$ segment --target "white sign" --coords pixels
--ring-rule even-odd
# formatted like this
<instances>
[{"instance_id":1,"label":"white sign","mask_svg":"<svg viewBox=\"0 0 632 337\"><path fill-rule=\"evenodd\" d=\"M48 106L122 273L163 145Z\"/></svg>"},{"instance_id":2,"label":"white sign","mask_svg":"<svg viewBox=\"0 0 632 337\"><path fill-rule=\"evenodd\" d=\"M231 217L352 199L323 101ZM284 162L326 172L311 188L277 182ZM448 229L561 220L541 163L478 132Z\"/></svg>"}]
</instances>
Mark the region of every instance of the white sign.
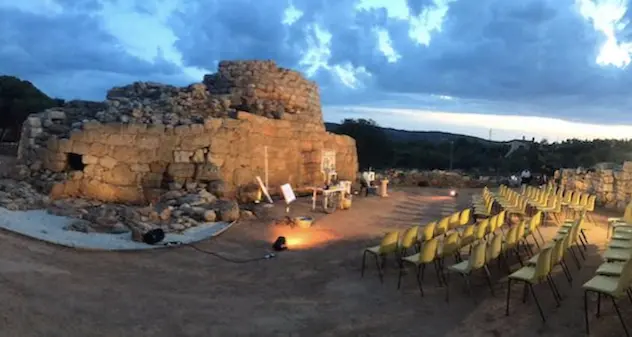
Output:
<instances>
[{"instance_id":1,"label":"white sign","mask_svg":"<svg viewBox=\"0 0 632 337\"><path fill-rule=\"evenodd\" d=\"M257 183L258 183L263 193L266 197L269 203L273 203L273 201L268 191L263 182L259 176L256 176Z\"/></svg>"},{"instance_id":2,"label":"white sign","mask_svg":"<svg viewBox=\"0 0 632 337\"><path fill-rule=\"evenodd\" d=\"M290 184L285 184L281 186L281 190L285 200L286 204L289 204L297 199Z\"/></svg>"},{"instance_id":3,"label":"white sign","mask_svg":"<svg viewBox=\"0 0 632 337\"><path fill-rule=\"evenodd\" d=\"M337 171L336 170L336 152L332 150L323 150L322 155L322 159L321 168L322 172L328 173Z\"/></svg>"}]
</instances>

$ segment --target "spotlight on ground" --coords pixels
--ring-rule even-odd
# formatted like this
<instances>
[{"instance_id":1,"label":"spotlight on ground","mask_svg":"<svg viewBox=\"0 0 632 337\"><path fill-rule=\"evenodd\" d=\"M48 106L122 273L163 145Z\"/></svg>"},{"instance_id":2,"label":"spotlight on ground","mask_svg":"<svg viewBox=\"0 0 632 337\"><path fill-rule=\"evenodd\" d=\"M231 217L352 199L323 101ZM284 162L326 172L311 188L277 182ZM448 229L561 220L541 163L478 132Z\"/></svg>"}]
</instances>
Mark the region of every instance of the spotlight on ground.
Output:
<instances>
[{"instance_id":1,"label":"spotlight on ground","mask_svg":"<svg viewBox=\"0 0 632 337\"><path fill-rule=\"evenodd\" d=\"M458 196L458 192L457 191L453 189L454 190L450 190L449 195L452 197L456 197Z\"/></svg>"},{"instance_id":2,"label":"spotlight on ground","mask_svg":"<svg viewBox=\"0 0 632 337\"><path fill-rule=\"evenodd\" d=\"M276 251L282 251L287 250L287 245L286 238L283 236L279 236L275 241L273 244L273 249Z\"/></svg>"}]
</instances>

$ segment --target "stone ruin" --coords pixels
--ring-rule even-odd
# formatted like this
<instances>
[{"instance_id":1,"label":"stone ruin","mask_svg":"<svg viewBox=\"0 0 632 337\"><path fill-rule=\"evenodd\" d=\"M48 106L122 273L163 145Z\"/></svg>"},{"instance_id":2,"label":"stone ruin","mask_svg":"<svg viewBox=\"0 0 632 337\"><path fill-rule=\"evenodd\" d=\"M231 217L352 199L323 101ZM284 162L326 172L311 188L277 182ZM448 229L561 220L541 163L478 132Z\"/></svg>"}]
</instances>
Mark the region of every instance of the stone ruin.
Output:
<instances>
[{"instance_id":1,"label":"stone ruin","mask_svg":"<svg viewBox=\"0 0 632 337\"><path fill-rule=\"evenodd\" d=\"M221 61L217 73L204 76L203 82L182 88L163 84L139 82L111 89L105 102L72 101L61 108L55 108L30 115L23 125L18 154L18 175L54 199L79 198L105 203L157 205L169 195L171 211L177 211L180 203L188 206L216 204L224 199L237 199L244 202L250 202L256 175L264 179L267 156L268 181L272 193L278 192L280 184L289 183L297 190L309 186L322 185L325 179L322 164L324 153L335 153L335 167L339 178L353 180L358 169L355 141L351 137L325 132L318 87L297 72L279 67L272 61ZM208 208L198 208L198 218L213 220ZM174 199L187 197L185 191L199 197L175 203ZM214 213L224 220L233 220L234 216L221 216L221 208ZM166 218L163 207L152 217Z\"/></svg>"}]
</instances>

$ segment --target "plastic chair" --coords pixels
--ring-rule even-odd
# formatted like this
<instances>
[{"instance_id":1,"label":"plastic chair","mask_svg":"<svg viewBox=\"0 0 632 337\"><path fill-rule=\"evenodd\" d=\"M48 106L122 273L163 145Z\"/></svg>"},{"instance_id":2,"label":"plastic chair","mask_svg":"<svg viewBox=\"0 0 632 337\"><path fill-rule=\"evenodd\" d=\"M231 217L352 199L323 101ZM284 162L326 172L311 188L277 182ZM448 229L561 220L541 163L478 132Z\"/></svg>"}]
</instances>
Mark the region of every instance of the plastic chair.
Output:
<instances>
[{"instance_id":1,"label":"plastic chair","mask_svg":"<svg viewBox=\"0 0 632 337\"><path fill-rule=\"evenodd\" d=\"M630 336L629 332L620 311L617 301L626 295L626 293L630 296L628 290L632 281L632 260L627 260L622 269L620 276L613 276L597 275L585 283L582 287L584 290L584 309L586 329L587 334L590 333L588 311L588 297L589 293L598 293L597 308L597 317L601 316L600 315L601 299L602 295L610 298L621 323L624 329L626 336Z\"/></svg>"},{"instance_id":2,"label":"plastic chair","mask_svg":"<svg viewBox=\"0 0 632 337\"><path fill-rule=\"evenodd\" d=\"M363 276L366 265L366 258L368 254L374 255L379 277L382 284L383 282L383 273L382 268L384 263L384 259L387 255L392 254L397 254L398 250L399 242L399 232L395 231L386 234L379 245L371 247L366 248L363 253L362 265L361 270L361 276Z\"/></svg>"},{"instance_id":3,"label":"plastic chair","mask_svg":"<svg viewBox=\"0 0 632 337\"><path fill-rule=\"evenodd\" d=\"M441 283L442 276L440 272L439 260L437 258L437 253L439 238L436 237L424 243L419 253L401 258L400 269L398 279L398 289L401 289L401 283L404 267L407 264L411 264L417 267L417 281L422 298L424 295L422 284L426 265L430 263L435 263L435 269L439 282Z\"/></svg>"},{"instance_id":4,"label":"plastic chair","mask_svg":"<svg viewBox=\"0 0 632 337\"><path fill-rule=\"evenodd\" d=\"M450 266L448 268L448 273L445 278L446 284L446 301L449 301L449 273L452 272L458 273L463 276L469 293L472 294L470 275L475 271L481 269L484 271L486 279L491 291L492 295L494 295L494 291L489 270L486 264L486 260L485 256L487 245L483 239L473 245L471 256L466 260Z\"/></svg>"},{"instance_id":5,"label":"plastic chair","mask_svg":"<svg viewBox=\"0 0 632 337\"><path fill-rule=\"evenodd\" d=\"M420 241L423 242L427 241L433 238L437 224L437 223L438 222L434 221L427 224L421 228L421 234Z\"/></svg>"},{"instance_id":6,"label":"plastic chair","mask_svg":"<svg viewBox=\"0 0 632 337\"><path fill-rule=\"evenodd\" d=\"M521 266L523 266L523 263L520 254L518 250L518 232L520 225L518 225L510 228L507 232L503 240L503 252L505 256L506 261L508 261L508 253L513 252L517 258Z\"/></svg>"},{"instance_id":7,"label":"plastic chair","mask_svg":"<svg viewBox=\"0 0 632 337\"><path fill-rule=\"evenodd\" d=\"M442 235L447 233L449 229L449 224L450 218L449 216L441 219L436 226L434 236L437 236Z\"/></svg>"},{"instance_id":8,"label":"plastic chair","mask_svg":"<svg viewBox=\"0 0 632 337\"><path fill-rule=\"evenodd\" d=\"M466 208L460 213L459 226L463 226L468 225L471 221L472 216L471 212L473 210L470 208Z\"/></svg>"},{"instance_id":9,"label":"plastic chair","mask_svg":"<svg viewBox=\"0 0 632 337\"><path fill-rule=\"evenodd\" d=\"M566 264L564 259L565 247L570 239L570 235L565 235L564 239L556 241L551 245L547 245L547 247L552 247L551 258L551 271L555 266L560 265L566 277L568 282L572 285L572 276ZM539 257L539 252L527 261L527 265L535 265Z\"/></svg>"},{"instance_id":10,"label":"plastic chair","mask_svg":"<svg viewBox=\"0 0 632 337\"><path fill-rule=\"evenodd\" d=\"M540 252L535 266L526 266L509 275L508 280L508 284L506 308L506 315L509 316L509 307L512 282L523 282L531 293L536 303L543 322L545 323L546 319L533 288L533 285L541 283L546 280L553 294L557 305L560 305L559 299L561 297L553 280L550 275L551 265L551 256L553 247L546 247ZM523 302L526 302L526 291L523 296Z\"/></svg>"},{"instance_id":11,"label":"plastic chair","mask_svg":"<svg viewBox=\"0 0 632 337\"><path fill-rule=\"evenodd\" d=\"M438 256L440 260L440 265L443 270L445 263L445 258L449 256L454 256L455 261L458 262L462 261L460 253L461 244L460 243L460 236L458 232L453 232L444 239L442 244L438 251Z\"/></svg>"},{"instance_id":12,"label":"plastic chair","mask_svg":"<svg viewBox=\"0 0 632 337\"><path fill-rule=\"evenodd\" d=\"M419 246L418 234L419 232L419 226L413 225L405 231L401 238L399 245L399 250L400 256L404 256L408 251L409 249L414 248L417 253Z\"/></svg>"}]
</instances>

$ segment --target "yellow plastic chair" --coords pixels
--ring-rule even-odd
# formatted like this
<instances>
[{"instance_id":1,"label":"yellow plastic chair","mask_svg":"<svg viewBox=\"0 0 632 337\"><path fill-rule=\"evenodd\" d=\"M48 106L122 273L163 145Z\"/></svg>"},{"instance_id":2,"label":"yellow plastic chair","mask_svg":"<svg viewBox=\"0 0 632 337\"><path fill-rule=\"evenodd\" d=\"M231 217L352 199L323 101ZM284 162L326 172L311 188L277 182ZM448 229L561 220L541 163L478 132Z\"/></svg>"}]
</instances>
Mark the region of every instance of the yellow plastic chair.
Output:
<instances>
[{"instance_id":1,"label":"yellow plastic chair","mask_svg":"<svg viewBox=\"0 0 632 337\"><path fill-rule=\"evenodd\" d=\"M507 232L503 240L503 252L505 260L508 265L509 257L508 253L513 252L518 260L521 266L523 266L522 257L521 259L520 253L518 249L518 242L519 238L518 236L518 232L520 225L516 225L511 227Z\"/></svg>"},{"instance_id":2,"label":"yellow plastic chair","mask_svg":"<svg viewBox=\"0 0 632 337\"><path fill-rule=\"evenodd\" d=\"M459 226L460 220L460 212L454 212L456 213L452 213L449 217L448 224L449 222L448 227L449 229L453 229Z\"/></svg>"},{"instance_id":3,"label":"yellow plastic chair","mask_svg":"<svg viewBox=\"0 0 632 337\"><path fill-rule=\"evenodd\" d=\"M471 256L466 260L450 266L447 268L448 272L445 279L446 283L446 302L449 298L449 276L450 272L454 272L463 276L469 293L472 294L470 275L475 271L481 269L484 271L487 282L493 296L494 295L494 291L490 273L486 263L485 252L486 254L487 245L484 240L479 240L473 246Z\"/></svg>"},{"instance_id":4,"label":"yellow plastic chair","mask_svg":"<svg viewBox=\"0 0 632 337\"><path fill-rule=\"evenodd\" d=\"M503 256L502 254L503 236L499 233L493 234L488 242L487 250L485 255L486 257L486 264L496 259L497 265L499 271L501 267L501 261ZM510 270L506 260L503 260L508 270Z\"/></svg>"},{"instance_id":5,"label":"yellow plastic chair","mask_svg":"<svg viewBox=\"0 0 632 337\"><path fill-rule=\"evenodd\" d=\"M595 208L596 200L596 196L591 194L588 198L586 205L584 208L584 210L588 219L593 225L597 225L597 224L593 216L593 215Z\"/></svg>"},{"instance_id":6,"label":"yellow plastic chair","mask_svg":"<svg viewBox=\"0 0 632 337\"><path fill-rule=\"evenodd\" d=\"M460 213L459 226L464 226L468 225L471 221L471 213L472 209L470 208L466 208Z\"/></svg>"},{"instance_id":7,"label":"yellow plastic chair","mask_svg":"<svg viewBox=\"0 0 632 337\"><path fill-rule=\"evenodd\" d=\"M567 280L572 285L572 276L564 259L565 251L565 247L570 239L570 235L565 235L564 239L555 241L551 244L547 245L547 247L552 247L551 258L551 269L558 265L560 265ZM539 252L527 261L527 265L535 265L539 257Z\"/></svg>"},{"instance_id":8,"label":"yellow plastic chair","mask_svg":"<svg viewBox=\"0 0 632 337\"><path fill-rule=\"evenodd\" d=\"M616 261L626 261L632 259L632 249L630 248L607 248L603 254L603 258L607 261L609 262Z\"/></svg>"},{"instance_id":9,"label":"yellow plastic chair","mask_svg":"<svg viewBox=\"0 0 632 337\"><path fill-rule=\"evenodd\" d=\"M413 225L405 231L401 238L399 248L399 252L402 257L409 252L408 251L412 248L414 248L416 253L419 248L419 242L418 238L419 232L419 226Z\"/></svg>"},{"instance_id":10,"label":"yellow plastic chair","mask_svg":"<svg viewBox=\"0 0 632 337\"><path fill-rule=\"evenodd\" d=\"M521 282L525 283L536 303L543 322L545 322L546 318L543 312L534 290L533 285L539 284L545 281L547 281L555 299L557 305L560 305L559 299L561 297L553 280L550 275L551 265L551 256L553 247L546 247L538 254L538 258L535 266L526 266L521 268L517 271L509 275L508 280L508 284L506 308L506 315L509 316L509 308L512 282ZM526 291L523 297L523 302L526 302Z\"/></svg>"},{"instance_id":11,"label":"yellow plastic chair","mask_svg":"<svg viewBox=\"0 0 632 337\"><path fill-rule=\"evenodd\" d=\"M553 237L553 241L556 241L564 239L564 236L568 234L570 237L570 241L569 248L577 264L578 268L580 268L579 260L573 247L578 245L577 250L584 261L586 258L580 247L579 249L579 244L582 244L580 237L580 229L582 228L584 221L584 216L582 215L579 220L574 223L571 228L567 230L563 228L559 229L555 237Z\"/></svg>"},{"instance_id":12,"label":"yellow plastic chair","mask_svg":"<svg viewBox=\"0 0 632 337\"><path fill-rule=\"evenodd\" d=\"M535 233L538 229L539 218L540 220L541 218L541 213L542 212L538 211L535 216L528 220L526 225L524 238L528 245L528 243L527 239L530 235L532 237L534 241L538 248L539 249L540 249L540 245L535 234ZM544 244L544 239L543 242Z\"/></svg>"},{"instance_id":13,"label":"yellow plastic chair","mask_svg":"<svg viewBox=\"0 0 632 337\"><path fill-rule=\"evenodd\" d=\"M480 225L476 224L471 224L473 225L469 225L465 226L464 230L460 233L461 237L460 238L461 247L464 247L471 244L476 240L475 235L476 228Z\"/></svg>"},{"instance_id":14,"label":"yellow plastic chair","mask_svg":"<svg viewBox=\"0 0 632 337\"><path fill-rule=\"evenodd\" d=\"M628 291L632 282L632 260L628 260L623 267L620 276L613 276L597 275L585 283L582 288L584 289L584 308L586 329L586 333L590 334L588 311L588 297L589 293L598 293L597 308L597 316L599 317L600 313L601 299L602 296L610 297L613 305L626 334L629 337L630 335L622 315L621 314L617 301L625 296Z\"/></svg>"},{"instance_id":15,"label":"yellow plastic chair","mask_svg":"<svg viewBox=\"0 0 632 337\"><path fill-rule=\"evenodd\" d=\"M384 259L387 255L392 254L398 254L399 238L399 232L395 231L386 234L379 245L371 247L366 248L363 253L362 265L361 272L361 276L363 276L366 265L366 258L368 254L373 255L375 259L377 269L380 280L383 284L383 272L382 268L384 263Z\"/></svg>"},{"instance_id":16,"label":"yellow plastic chair","mask_svg":"<svg viewBox=\"0 0 632 337\"><path fill-rule=\"evenodd\" d=\"M628 233L623 233L628 231L632 232L632 201L627 204L622 217L620 218L608 218L607 220L608 226L608 230L607 235L609 237L617 231L617 228L621 228L621 234L626 234ZM620 238L624 235L620 235L619 238ZM632 237L632 233L630 236Z\"/></svg>"},{"instance_id":17,"label":"yellow plastic chair","mask_svg":"<svg viewBox=\"0 0 632 337\"><path fill-rule=\"evenodd\" d=\"M424 243L421 249L420 253L404 257L402 257L398 279L398 289L401 289L401 282L404 268L407 264L411 264L417 267L417 281L421 296L424 296L424 292L422 286L426 264L435 263L435 270L439 281L441 284L442 277L440 270L439 260L437 258L437 254L439 238L436 237Z\"/></svg>"},{"instance_id":18,"label":"yellow plastic chair","mask_svg":"<svg viewBox=\"0 0 632 337\"><path fill-rule=\"evenodd\" d=\"M420 241L423 242L427 241L433 238L437 224L437 223L438 222L434 221L427 224L422 228L421 229L421 234Z\"/></svg>"},{"instance_id":19,"label":"yellow plastic chair","mask_svg":"<svg viewBox=\"0 0 632 337\"><path fill-rule=\"evenodd\" d=\"M453 256L456 262L462 261L460 251L461 247L460 240L460 236L458 232L453 232L446 237L443 241L438 253L439 258L441 267L445 266L445 258L450 257L448 256Z\"/></svg>"},{"instance_id":20,"label":"yellow plastic chair","mask_svg":"<svg viewBox=\"0 0 632 337\"><path fill-rule=\"evenodd\" d=\"M435 236L443 235L447 233L449 229L449 225L450 217L443 217L438 223L435 229L434 237Z\"/></svg>"},{"instance_id":21,"label":"yellow plastic chair","mask_svg":"<svg viewBox=\"0 0 632 337\"><path fill-rule=\"evenodd\" d=\"M568 220L564 222L560 228L557 233L560 234L564 234L568 233L574 224L578 221L580 221L579 230L579 234L578 238L583 247L586 252L588 243L586 234L585 233L585 221L583 220L586 214L586 210L581 211L579 219L575 220Z\"/></svg>"},{"instance_id":22,"label":"yellow plastic chair","mask_svg":"<svg viewBox=\"0 0 632 337\"><path fill-rule=\"evenodd\" d=\"M559 199L553 194L551 204L546 207L539 208L539 210L543 212L543 221L544 223L549 216L555 223L558 227L562 223L560 219L562 212L562 207Z\"/></svg>"}]
</instances>

